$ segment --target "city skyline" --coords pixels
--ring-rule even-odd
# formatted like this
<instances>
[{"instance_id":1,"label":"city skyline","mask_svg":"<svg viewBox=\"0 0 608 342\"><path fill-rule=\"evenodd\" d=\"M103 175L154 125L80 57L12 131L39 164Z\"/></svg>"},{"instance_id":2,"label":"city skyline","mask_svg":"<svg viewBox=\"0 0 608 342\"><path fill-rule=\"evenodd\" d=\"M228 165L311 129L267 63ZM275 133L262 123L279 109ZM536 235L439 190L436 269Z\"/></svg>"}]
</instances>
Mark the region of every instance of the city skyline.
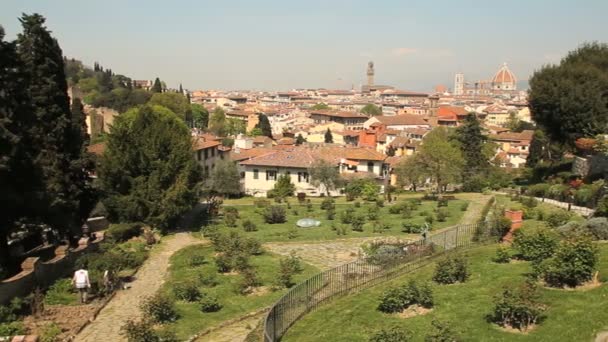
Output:
<instances>
[{"instance_id":1,"label":"city skyline","mask_svg":"<svg viewBox=\"0 0 608 342\"><path fill-rule=\"evenodd\" d=\"M134 79L152 79L158 76L172 88L181 83L188 89L225 89L286 90L296 88L358 89L366 82L366 66L369 61L375 62L375 83L391 85L399 89L430 92L438 83L452 89L455 73L463 72L467 81L489 80L505 61L517 77L519 89L525 89L532 72L547 63L555 63L569 51L588 41L607 41L608 24L604 23L601 14L606 12L608 4L588 0L583 7L561 2L537 1L531 4L521 1L510 2L508 7L470 1L455 7L445 0L430 5L419 2L404 4L388 0L372 4L361 1L285 3L275 1L215 3L182 1L178 3L147 2L145 6L112 0L104 3L71 3L67 1L40 2L11 0L1 6L0 22L11 39L21 30L17 18L23 13L37 12L47 17L47 26L59 41L66 56L82 60L87 66L95 62Z\"/></svg>"}]
</instances>

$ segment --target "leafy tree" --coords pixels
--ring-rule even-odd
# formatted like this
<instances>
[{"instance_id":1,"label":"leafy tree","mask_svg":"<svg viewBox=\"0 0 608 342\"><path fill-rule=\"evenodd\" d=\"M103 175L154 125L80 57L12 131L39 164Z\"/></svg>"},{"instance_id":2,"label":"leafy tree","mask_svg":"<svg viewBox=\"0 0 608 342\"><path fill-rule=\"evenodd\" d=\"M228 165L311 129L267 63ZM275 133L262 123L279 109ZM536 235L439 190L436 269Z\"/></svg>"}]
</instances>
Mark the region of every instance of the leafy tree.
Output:
<instances>
[{"instance_id":1,"label":"leafy tree","mask_svg":"<svg viewBox=\"0 0 608 342\"><path fill-rule=\"evenodd\" d=\"M329 110L330 108L327 104L323 103L317 103L311 107L311 110Z\"/></svg>"},{"instance_id":2,"label":"leafy tree","mask_svg":"<svg viewBox=\"0 0 608 342\"><path fill-rule=\"evenodd\" d=\"M254 127L249 133L249 135L253 137L262 136L263 134L261 129L257 127Z\"/></svg>"},{"instance_id":3,"label":"leafy tree","mask_svg":"<svg viewBox=\"0 0 608 342\"><path fill-rule=\"evenodd\" d=\"M210 131L219 136L223 136L225 133L226 127L226 118L225 113L222 108L216 107L210 117L208 125Z\"/></svg>"},{"instance_id":4,"label":"leafy tree","mask_svg":"<svg viewBox=\"0 0 608 342\"><path fill-rule=\"evenodd\" d=\"M418 159L421 169L434 181L438 193L442 192L444 187L446 187L449 183L457 181L460 177L463 161L462 155L459 148L449 141L449 131L444 127L438 127L426 135L420 148L418 155Z\"/></svg>"},{"instance_id":5,"label":"leafy tree","mask_svg":"<svg viewBox=\"0 0 608 342\"><path fill-rule=\"evenodd\" d=\"M302 143L306 142L306 139L301 135L303 134L298 134L295 141L295 145L299 145L304 144Z\"/></svg>"},{"instance_id":6,"label":"leafy tree","mask_svg":"<svg viewBox=\"0 0 608 342\"><path fill-rule=\"evenodd\" d=\"M406 158L404 158L400 161L395 168L394 172L397 177L397 181L398 185L402 188L407 185L411 185L413 191L416 191L418 185L423 184L425 180L425 170L420 166L422 165L417 154L414 155Z\"/></svg>"},{"instance_id":7,"label":"leafy tree","mask_svg":"<svg viewBox=\"0 0 608 342\"><path fill-rule=\"evenodd\" d=\"M588 43L571 52L557 65L548 65L535 72L530 80L529 103L532 117L537 124L544 130L551 141L573 147L576 139L606 132L608 125L608 98L604 95L608 85L608 45L597 43Z\"/></svg>"},{"instance_id":8,"label":"leafy tree","mask_svg":"<svg viewBox=\"0 0 608 342\"><path fill-rule=\"evenodd\" d=\"M373 116L382 115L382 110L379 106L369 103L371 104L366 104L360 111L361 113L369 116Z\"/></svg>"},{"instance_id":9,"label":"leafy tree","mask_svg":"<svg viewBox=\"0 0 608 342\"><path fill-rule=\"evenodd\" d=\"M341 182L341 178L337 167L333 164L323 159L319 159L312 164L309 169L309 172L311 179L312 184L316 186L322 185L326 191L326 195L329 196L329 192L339 186Z\"/></svg>"},{"instance_id":10,"label":"leafy tree","mask_svg":"<svg viewBox=\"0 0 608 342\"><path fill-rule=\"evenodd\" d=\"M295 185L291 182L291 178L289 174L284 174L279 176L275 184L273 189L270 191L272 192L270 197L276 197L283 198L288 197L293 195L295 191Z\"/></svg>"},{"instance_id":11,"label":"leafy tree","mask_svg":"<svg viewBox=\"0 0 608 342\"><path fill-rule=\"evenodd\" d=\"M191 108L192 116L193 127L195 127L201 129L207 128L209 121L209 113L207 109L201 105L199 104L190 104Z\"/></svg>"},{"instance_id":12,"label":"leafy tree","mask_svg":"<svg viewBox=\"0 0 608 342\"><path fill-rule=\"evenodd\" d=\"M183 95L176 93L166 92L168 93L155 93L150 99L148 103L150 105L158 105L163 106L169 109L179 117L187 122L191 122L192 114L191 106Z\"/></svg>"},{"instance_id":13,"label":"leafy tree","mask_svg":"<svg viewBox=\"0 0 608 342\"><path fill-rule=\"evenodd\" d=\"M24 33L19 34L17 40L17 51L25 71L27 83L21 86L26 86L32 101L32 108L36 121L30 128L31 144L35 162L42 171L41 176L45 184L45 192L47 203L42 213L42 220L57 230L65 232L68 227L80 226L87 210L81 206L85 204L87 196L90 196L87 172L88 161L84 147L86 140L82 133L82 117L74 121L71 113L62 53L58 43L44 25L45 20L40 14L24 15L20 18Z\"/></svg>"},{"instance_id":14,"label":"leafy tree","mask_svg":"<svg viewBox=\"0 0 608 342\"><path fill-rule=\"evenodd\" d=\"M101 160L99 171L101 186L107 195L105 205L112 218L129 221L141 221L165 229L171 227L181 215L192 208L198 200L197 192L201 175L200 168L192 156L192 141L187 127L175 114L165 107L145 105L139 108L135 108L116 118L108 136L107 148Z\"/></svg>"},{"instance_id":15,"label":"leafy tree","mask_svg":"<svg viewBox=\"0 0 608 342\"><path fill-rule=\"evenodd\" d=\"M530 145L528 158L526 160L526 167L535 167L536 165L547 157L546 154L548 141L545 134L542 130L535 130L532 140Z\"/></svg>"},{"instance_id":16,"label":"leafy tree","mask_svg":"<svg viewBox=\"0 0 608 342\"><path fill-rule=\"evenodd\" d=\"M269 121L267 116L264 114L259 114L259 121L256 127L260 129L262 133L262 135L272 138L272 129Z\"/></svg>"},{"instance_id":17,"label":"leafy tree","mask_svg":"<svg viewBox=\"0 0 608 342\"><path fill-rule=\"evenodd\" d=\"M156 78L151 89L152 92L155 93L162 93L163 91L163 87L161 82L159 78L157 76Z\"/></svg>"},{"instance_id":18,"label":"leafy tree","mask_svg":"<svg viewBox=\"0 0 608 342\"><path fill-rule=\"evenodd\" d=\"M202 193L206 198L211 210L216 208L220 205L219 197L239 195L241 193L240 176L236 163L229 160L219 160L211 171L209 177L205 180Z\"/></svg>"},{"instance_id":19,"label":"leafy tree","mask_svg":"<svg viewBox=\"0 0 608 342\"><path fill-rule=\"evenodd\" d=\"M326 132L325 133L324 138L324 142L327 143L333 143L333 136L329 128L328 128Z\"/></svg>"},{"instance_id":20,"label":"leafy tree","mask_svg":"<svg viewBox=\"0 0 608 342\"><path fill-rule=\"evenodd\" d=\"M246 122L242 120L234 118L230 118L226 120L225 133L229 135L236 135L241 134L246 132Z\"/></svg>"},{"instance_id":21,"label":"leafy tree","mask_svg":"<svg viewBox=\"0 0 608 342\"><path fill-rule=\"evenodd\" d=\"M475 176L486 172L490 165L488 156L484 154L484 147L487 141L487 137L483 134L481 125L475 113L469 113L466 117L462 126L458 127L455 132L455 140L458 141L464 160L462 175L465 188L468 188L468 185ZM479 189L467 189L470 190L481 190Z\"/></svg>"}]
</instances>

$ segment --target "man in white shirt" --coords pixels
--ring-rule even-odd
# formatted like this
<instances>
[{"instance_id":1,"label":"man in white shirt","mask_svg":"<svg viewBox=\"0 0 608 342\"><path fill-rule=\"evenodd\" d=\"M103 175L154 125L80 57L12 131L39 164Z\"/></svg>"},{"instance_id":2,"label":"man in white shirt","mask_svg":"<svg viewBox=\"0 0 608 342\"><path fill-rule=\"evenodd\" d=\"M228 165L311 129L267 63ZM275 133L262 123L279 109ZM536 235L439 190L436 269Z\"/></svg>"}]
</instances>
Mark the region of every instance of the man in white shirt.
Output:
<instances>
[{"instance_id":1,"label":"man in white shirt","mask_svg":"<svg viewBox=\"0 0 608 342\"><path fill-rule=\"evenodd\" d=\"M90 284L88 270L80 269L75 272L72 280L72 284L78 289L80 296L81 303L87 303L87 294L88 290L91 286Z\"/></svg>"}]
</instances>

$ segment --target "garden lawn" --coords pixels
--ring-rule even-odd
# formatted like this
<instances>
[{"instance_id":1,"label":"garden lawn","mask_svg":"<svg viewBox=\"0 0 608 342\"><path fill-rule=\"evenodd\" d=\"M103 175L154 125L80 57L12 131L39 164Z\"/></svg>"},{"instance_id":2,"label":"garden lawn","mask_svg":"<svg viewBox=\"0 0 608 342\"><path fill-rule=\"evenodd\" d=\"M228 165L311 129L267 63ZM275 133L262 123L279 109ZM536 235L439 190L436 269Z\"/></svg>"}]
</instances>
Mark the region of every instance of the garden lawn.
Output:
<instances>
[{"instance_id":1,"label":"garden lawn","mask_svg":"<svg viewBox=\"0 0 608 342\"><path fill-rule=\"evenodd\" d=\"M498 264L491 262L498 245L489 245L466 251L470 263L472 275L466 283L450 285L438 285L433 283L435 306L431 312L425 315L404 319L378 311L379 296L387 289L404 283L411 279L430 281L435 267L434 262L417 271L386 283L337 300L304 317L292 327L281 341L320 341L345 342L366 341L373 332L396 324L411 330L414 336L414 341L422 341L430 328L432 320L436 318L450 322L451 326L460 333L461 340L466 341L591 341L599 331L608 330L608 283L598 288L582 291L573 291L543 288L541 301L547 305L546 320L527 334L513 333L503 331L493 324L487 322L485 317L493 310L493 296L499 293L505 284L516 284L524 281L524 274L530 271L530 265L525 262ZM603 282L608 281L608 244L600 244L601 255L599 264L600 278Z\"/></svg>"},{"instance_id":2,"label":"garden lawn","mask_svg":"<svg viewBox=\"0 0 608 342\"><path fill-rule=\"evenodd\" d=\"M373 232L373 223L368 217L369 208L375 208L374 202L359 201L361 206L355 209L355 202L347 202L342 198L337 198L334 220L327 220L325 210L320 209L320 200L311 201L313 209L310 213L305 205L298 204L297 199L290 198L290 210L285 203L277 204L270 200L271 205L280 205L286 208L287 222L278 224L266 224L262 215L263 209L252 205L254 198L245 198L249 200L249 205L246 205L244 199L226 201L223 207L230 207L232 203L238 210L240 218L237 223L238 227L225 227L220 217L217 224L224 232L233 229L243 232L242 221L247 218L256 224L258 231L244 233L248 236L253 237L263 242L298 241L313 241L360 237L381 236L401 236L405 238L418 237L401 232L403 222L422 224L426 221L423 212L433 213L435 220L431 226L433 230L439 229L455 225L459 223L465 212L461 210L462 204L469 201L461 199L448 201L448 208L449 216L445 222L438 222L434 211L437 207L437 201L425 201L412 212L412 218L403 219L400 214L390 214L388 208L391 204L387 204L378 210L378 221L390 225L390 229L382 232ZM351 225L341 223L339 215L349 207L353 207L356 214L364 214L366 221L362 232L351 231ZM297 228L294 235L295 223L301 218L313 218L321 221L320 227L302 228ZM332 228L332 224L337 227L346 226L346 235L338 235Z\"/></svg>"},{"instance_id":3,"label":"garden lawn","mask_svg":"<svg viewBox=\"0 0 608 342\"><path fill-rule=\"evenodd\" d=\"M224 321L240 317L257 310L268 307L280 298L287 291L283 289L275 292L270 291L262 295L252 295L244 296L236 293L235 288L240 279L240 275L226 275L218 273L214 260L215 251L211 246L195 245L182 249L172 256L169 277L161 290L171 295L173 284L189 280L197 280L199 274L213 274L218 282L217 286L211 287L200 286L201 291L215 295L223 307L218 312L203 313L196 302L190 303L177 300L176 305L180 318L175 322L167 325L167 328L175 332L179 340L185 340L197 333L214 326ZM266 252L262 255L250 257L250 262L255 268L263 286L271 287L278 274L280 256ZM293 282L298 283L319 272L316 268L302 262L303 272L293 277ZM205 261L203 265L195 266L191 265L190 261L194 255L203 256Z\"/></svg>"}]
</instances>

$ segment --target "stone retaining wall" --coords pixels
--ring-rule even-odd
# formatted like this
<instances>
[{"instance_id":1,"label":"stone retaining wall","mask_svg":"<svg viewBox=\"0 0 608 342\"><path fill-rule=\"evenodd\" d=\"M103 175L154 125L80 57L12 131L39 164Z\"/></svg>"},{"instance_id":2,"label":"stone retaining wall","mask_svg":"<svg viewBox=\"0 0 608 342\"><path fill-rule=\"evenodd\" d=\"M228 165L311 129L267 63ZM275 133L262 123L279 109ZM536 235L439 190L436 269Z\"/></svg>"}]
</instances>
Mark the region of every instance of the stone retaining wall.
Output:
<instances>
[{"instance_id":1,"label":"stone retaining wall","mask_svg":"<svg viewBox=\"0 0 608 342\"><path fill-rule=\"evenodd\" d=\"M40 261L40 257L29 257L24 260L21 265L22 271L16 275L0 282L0 304L5 304L15 297L24 296L30 293L37 287L46 288L58 279L64 277L71 275L74 270L75 261L82 255L98 250L99 244L104 238L102 232L98 232L96 241L90 242L88 238L82 238L79 242L78 247L69 249L67 246L60 246L55 249L55 257L47 261Z\"/></svg>"}]
</instances>

